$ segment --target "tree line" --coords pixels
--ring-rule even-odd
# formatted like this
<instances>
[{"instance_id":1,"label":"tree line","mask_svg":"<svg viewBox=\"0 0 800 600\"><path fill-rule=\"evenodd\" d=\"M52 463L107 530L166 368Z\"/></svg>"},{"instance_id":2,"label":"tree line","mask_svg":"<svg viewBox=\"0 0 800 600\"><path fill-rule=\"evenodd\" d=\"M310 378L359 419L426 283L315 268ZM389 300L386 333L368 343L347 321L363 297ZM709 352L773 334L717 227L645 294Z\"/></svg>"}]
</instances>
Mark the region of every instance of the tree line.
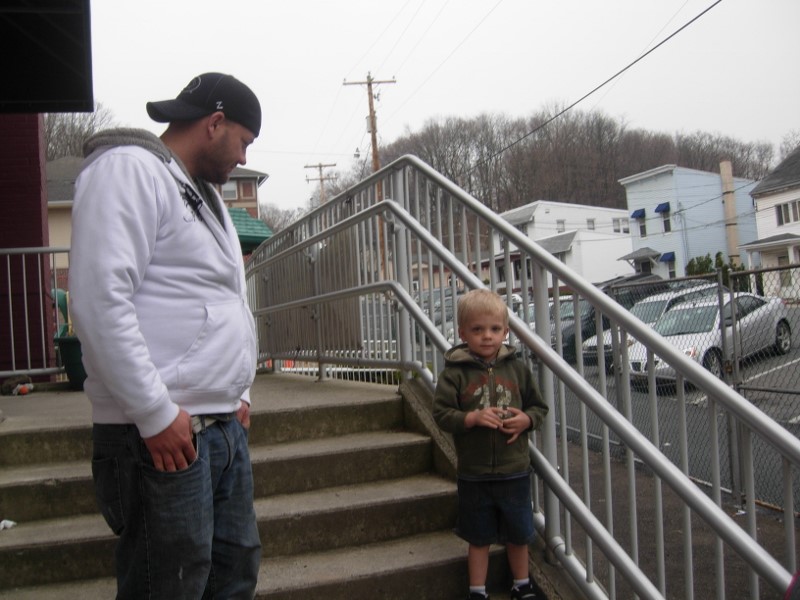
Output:
<instances>
[{"instance_id":1,"label":"tree line","mask_svg":"<svg viewBox=\"0 0 800 600\"><path fill-rule=\"evenodd\" d=\"M554 118L563 108L554 106L539 111L526 118L513 118L503 115L484 114L469 118L451 117L428 122L418 132L410 132L380 149L381 164L386 164L405 154L414 154L495 211L502 212L540 199L614 208L626 208L625 188L617 182L622 178L667 164L718 173L720 161L731 160L735 176L756 180L763 178L776 163L774 149L768 142L743 142L728 136L703 132L667 134L628 127L624 120L612 118L600 111L583 112L574 110Z\"/></svg>"}]
</instances>

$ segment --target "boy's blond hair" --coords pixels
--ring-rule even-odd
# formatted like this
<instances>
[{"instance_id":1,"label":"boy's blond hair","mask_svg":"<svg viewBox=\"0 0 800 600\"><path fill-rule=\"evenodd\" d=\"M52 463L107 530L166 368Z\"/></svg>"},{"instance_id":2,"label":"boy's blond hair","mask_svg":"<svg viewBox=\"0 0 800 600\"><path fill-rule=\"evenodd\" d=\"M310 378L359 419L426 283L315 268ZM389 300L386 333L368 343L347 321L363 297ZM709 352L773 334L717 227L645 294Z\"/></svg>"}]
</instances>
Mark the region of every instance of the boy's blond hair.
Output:
<instances>
[{"instance_id":1,"label":"boy's blond hair","mask_svg":"<svg viewBox=\"0 0 800 600\"><path fill-rule=\"evenodd\" d=\"M480 288L468 292L459 299L457 305L457 314L458 328L462 327L477 315L489 314L503 318L504 327L508 327L508 313L506 304L503 300L497 293L487 289Z\"/></svg>"}]
</instances>

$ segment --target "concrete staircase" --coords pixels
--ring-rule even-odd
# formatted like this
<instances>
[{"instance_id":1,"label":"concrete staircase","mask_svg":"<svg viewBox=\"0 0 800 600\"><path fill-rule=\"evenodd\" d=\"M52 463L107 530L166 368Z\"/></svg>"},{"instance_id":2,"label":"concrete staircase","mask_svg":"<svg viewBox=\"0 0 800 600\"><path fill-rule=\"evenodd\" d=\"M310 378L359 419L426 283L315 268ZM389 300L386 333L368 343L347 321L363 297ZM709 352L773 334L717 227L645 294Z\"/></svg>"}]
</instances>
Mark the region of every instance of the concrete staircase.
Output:
<instances>
[{"instance_id":1,"label":"concrete staircase","mask_svg":"<svg viewBox=\"0 0 800 600\"><path fill-rule=\"evenodd\" d=\"M257 598L275 600L302 598L360 599L365 598L446 600L466 597L466 545L450 532L457 514L454 482L436 473L437 452L430 436L410 430L408 406L393 387L333 381L319 382L297 376L259 374L253 389L254 410L250 440L255 482L256 506L263 551ZM91 482L88 402L81 392L41 392L24 400L31 414L15 405L5 405L6 423L0 423L0 518L16 521L18 526L0 532L0 598L48 600L60 598L105 599L114 597L113 562L114 538L96 510ZM501 550L493 553L490 578L507 590L507 566Z\"/></svg>"}]
</instances>

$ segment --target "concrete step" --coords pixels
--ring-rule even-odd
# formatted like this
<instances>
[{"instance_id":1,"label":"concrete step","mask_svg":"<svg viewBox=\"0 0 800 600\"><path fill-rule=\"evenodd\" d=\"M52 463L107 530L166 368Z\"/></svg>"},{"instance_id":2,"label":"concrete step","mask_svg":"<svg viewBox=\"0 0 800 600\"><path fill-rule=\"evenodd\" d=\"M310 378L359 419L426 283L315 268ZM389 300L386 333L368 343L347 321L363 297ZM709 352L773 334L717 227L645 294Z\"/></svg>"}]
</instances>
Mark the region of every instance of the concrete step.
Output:
<instances>
[{"instance_id":1,"label":"concrete step","mask_svg":"<svg viewBox=\"0 0 800 600\"><path fill-rule=\"evenodd\" d=\"M336 437L250 447L255 481L255 497L317 489L328 486L347 485L420 473L430 469L430 439L416 434L384 431L360 433ZM88 458L62 463L37 464L0 468L0 517L20 523L97 512L91 478L91 464Z\"/></svg>"},{"instance_id":2,"label":"concrete step","mask_svg":"<svg viewBox=\"0 0 800 600\"><path fill-rule=\"evenodd\" d=\"M348 543L363 543L415 532L413 527L423 527L428 531L447 526L455 519L454 488L452 483L434 476L421 477L419 467L429 463L430 441L420 435L404 433L368 433L321 440L254 448L253 471L265 473L257 478L256 509L267 554L281 554L305 551L303 544L312 539L318 548L323 541L331 547ZM0 589L46 581L68 581L76 576L98 576L108 574L114 539L97 511L89 514L52 519L15 520L18 525L0 535ZM387 524L381 527L372 527L370 519ZM408 523L395 523L395 519L406 519ZM280 530L280 537L270 534ZM91 491L89 476L85 478ZM296 513L283 514L288 509Z\"/></svg>"},{"instance_id":3,"label":"concrete step","mask_svg":"<svg viewBox=\"0 0 800 600\"><path fill-rule=\"evenodd\" d=\"M10 519L16 522L29 522L37 519L61 517L97 512L91 476L91 467L89 459L64 463L34 464L0 469L0 506L3 512L0 517Z\"/></svg>"},{"instance_id":4,"label":"concrete step","mask_svg":"<svg viewBox=\"0 0 800 600\"><path fill-rule=\"evenodd\" d=\"M419 475L414 477L258 499L255 504L264 555L268 557L297 554L324 548L331 549L388 540L424 532L438 531L451 526L455 519L455 488L452 483L433 475ZM100 515L83 515L72 517L23 523L4 532L0 539L0 564L4 565L0 579L0 589L71 580L77 577L97 577L113 574L113 551L115 539Z\"/></svg>"},{"instance_id":5,"label":"concrete step","mask_svg":"<svg viewBox=\"0 0 800 600\"><path fill-rule=\"evenodd\" d=\"M305 441L251 448L256 498L274 495L309 491L325 487L350 485L376 480L403 477L431 470L431 442L429 438L414 433L398 432L369 432L316 440Z\"/></svg>"},{"instance_id":6,"label":"concrete step","mask_svg":"<svg viewBox=\"0 0 800 600\"><path fill-rule=\"evenodd\" d=\"M403 429L403 402L396 389L381 385L352 382L318 382L313 379L297 376L264 375L257 377L251 390L253 405L249 437L251 445L271 444L371 431ZM57 390L38 393L23 397L0 397L0 408L5 419L0 427L0 468L39 464L89 460L91 456L91 413L89 401L82 392Z\"/></svg>"},{"instance_id":7,"label":"concrete step","mask_svg":"<svg viewBox=\"0 0 800 600\"><path fill-rule=\"evenodd\" d=\"M278 557L262 561L256 598L267 600L295 600L315 597L336 600L370 599L374 598L398 600L414 599L435 600L462 599L466 594L466 544L448 531L444 531L406 537L397 540L330 551L312 552L298 556ZM497 580L504 579L507 566L502 550L498 549L492 555L491 576Z\"/></svg>"},{"instance_id":8,"label":"concrete step","mask_svg":"<svg viewBox=\"0 0 800 600\"><path fill-rule=\"evenodd\" d=\"M257 377L251 392L255 402L249 439L255 486L255 504L264 551L257 598L278 599L318 597L335 598L427 598L439 600L466 596L466 545L451 532L456 512L455 484L433 473L433 443L429 437L404 430L404 403L394 388L353 382L321 382L299 377L271 375ZM114 597L113 563L115 539L97 511L91 481L91 433L87 399L82 394L66 393L23 403L1 405L7 418L0 430L0 517L16 521L18 526L0 533L0 598L48 600L77 597L88 600ZM507 564L500 549L493 555L491 580L500 581L507 576Z\"/></svg>"},{"instance_id":9,"label":"concrete step","mask_svg":"<svg viewBox=\"0 0 800 600\"><path fill-rule=\"evenodd\" d=\"M457 503L454 484L437 476L425 474L411 477L354 486L329 488L318 491L274 496L255 502L260 525L264 556L273 557L311 552L324 548L332 549L395 539L416 534L445 530L455 523Z\"/></svg>"},{"instance_id":10,"label":"concrete step","mask_svg":"<svg viewBox=\"0 0 800 600\"><path fill-rule=\"evenodd\" d=\"M298 600L315 597L337 600L382 599L403 600L462 600L466 594L466 544L447 531L416 535L400 539L354 547L341 548L334 551L320 551L297 555L266 558L262 561L256 598L260 600ZM62 600L66 598L80 598L84 600L106 600L114 596L116 587L114 579L106 577L66 583L0 590L0 598L20 600ZM492 552L490 564L490 579L500 582L498 589L503 590L509 585L506 579L507 565L502 549L496 547ZM492 594L493 600L502 600L509 597L501 592Z\"/></svg>"}]
</instances>

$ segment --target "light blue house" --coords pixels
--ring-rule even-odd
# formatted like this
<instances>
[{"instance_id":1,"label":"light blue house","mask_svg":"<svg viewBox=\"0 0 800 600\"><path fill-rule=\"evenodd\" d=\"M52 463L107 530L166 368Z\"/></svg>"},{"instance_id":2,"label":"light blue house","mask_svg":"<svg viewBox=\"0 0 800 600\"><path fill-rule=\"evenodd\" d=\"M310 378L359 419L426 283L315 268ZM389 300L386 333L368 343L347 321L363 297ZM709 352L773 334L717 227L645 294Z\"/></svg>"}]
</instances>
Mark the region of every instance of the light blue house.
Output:
<instances>
[{"instance_id":1,"label":"light blue house","mask_svg":"<svg viewBox=\"0 0 800 600\"><path fill-rule=\"evenodd\" d=\"M658 274L665 278L684 277L687 263L693 258L709 255L713 258L721 251L726 263L739 260L739 240L746 241L757 238L754 204L750 194L756 181L671 165L665 165L619 180L626 191L633 251L618 258L630 263L637 272ZM722 173L730 172L725 163L721 164ZM747 256L743 256L740 261L747 266ZM726 214L726 200L731 202Z\"/></svg>"}]
</instances>

